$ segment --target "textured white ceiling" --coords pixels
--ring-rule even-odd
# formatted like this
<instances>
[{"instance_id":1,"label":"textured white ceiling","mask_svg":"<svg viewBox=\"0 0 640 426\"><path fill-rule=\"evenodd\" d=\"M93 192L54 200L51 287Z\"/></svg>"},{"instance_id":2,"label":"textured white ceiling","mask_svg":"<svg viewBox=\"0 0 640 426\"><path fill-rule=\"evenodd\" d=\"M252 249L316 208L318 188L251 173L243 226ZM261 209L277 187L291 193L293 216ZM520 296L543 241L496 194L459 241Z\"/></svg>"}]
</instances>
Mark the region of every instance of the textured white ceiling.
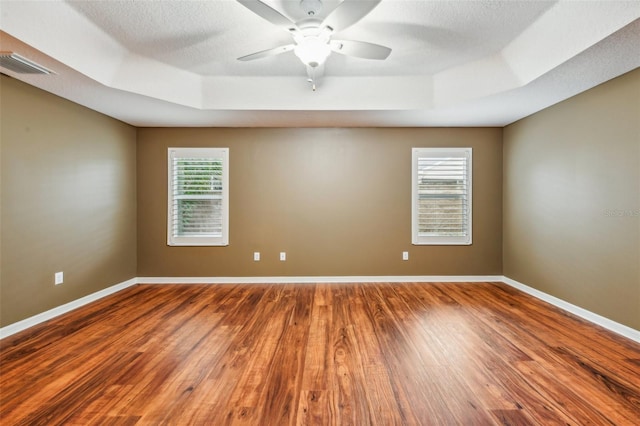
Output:
<instances>
[{"instance_id":1,"label":"textured white ceiling","mask_svg":"<svg viewBox=\"0 0 640 426\"><path fill-rule=\"evenodd\" d=\"M53 76L22 76L0 68L4 73L134 125L149 126L502 126L640 66L640 1L476 1L384 0L360 22L337 34L335 38L373 42L394 49L386 61L374 61L333 54L326 63L325 76L316 92L310 91L304 66L292 52L249 62L236 61L238 57L291 42L291 36L232 0L182 1L0 1L0 49L14 51L35 60L58 73ZM304 18L297 1L264 0L294 21ZM339 4L339 0L324 0L321 19Z\"/></svg>"},{"instance_id":2,"label":"textured white ceiling","mask_svg":"<svg viewBox=\"0 0 640 426\"><path fill-rule=\"evenodd\" d=\"M72 7L84 15L114 39L134 53L203 75L277 75L281 76L304 75L304 68L292 53L255 62L238 62L235 58L257 51L290 43L291 39L288 34L254 14L235 1L156 2L151 8L148 2L81 1L71 3ZM368 41L393 47L393 55L390 60L378 62L333 55L328 63L330 75L415 75L430 74L498 52L554 3L546 1L446 2L445 1L384 1L359 23L337 34L342 38ZM297 1L281 1L266 1L295 21L305 18ZM323 18L340 2L325 1L319 19Z\"/></svg>"}]
</instances>

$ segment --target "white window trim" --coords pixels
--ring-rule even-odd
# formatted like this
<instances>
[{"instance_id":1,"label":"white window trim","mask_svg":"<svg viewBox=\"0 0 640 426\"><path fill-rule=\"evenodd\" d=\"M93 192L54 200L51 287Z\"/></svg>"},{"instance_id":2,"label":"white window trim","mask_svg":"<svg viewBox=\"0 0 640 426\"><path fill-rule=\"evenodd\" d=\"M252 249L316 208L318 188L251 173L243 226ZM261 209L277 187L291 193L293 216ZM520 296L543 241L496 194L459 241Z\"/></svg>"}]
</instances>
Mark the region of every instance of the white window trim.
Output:
<instances>
[{"instance_id":1,"label":"white window trim","mask_svg":"<svg viewBox=\"0 0 640 426\"><path fill-rule=\"evenodd\" d=\"M412 148L412 155L412 245L472 245L472 212L473 208L472 197L472 148ZM429 236L419 235L418 218L418 159L426 156L449 156L466 157L468 160L468 204L469 208L468 215L468 235L462 237L450 236Z\"/></svg>"},{"instance_id":2,"label":"white window trim","mask_svg":"<svg viewBox=\"0 0 640 426\"><path fill-rule=\"evenodd\" d=\"M168 150L168 183L167 188L168 192L167 203L167 244L170 246L225 246L229 245L229 148L170 148ZM220 237L191 236L187 237L183 236L173 237L173 211L172 207L173 201L173 167L172 160L177 157L198 158L210 158L221 159L223 163L222 180L222 231Z\"/></svg>"}]
</instances>

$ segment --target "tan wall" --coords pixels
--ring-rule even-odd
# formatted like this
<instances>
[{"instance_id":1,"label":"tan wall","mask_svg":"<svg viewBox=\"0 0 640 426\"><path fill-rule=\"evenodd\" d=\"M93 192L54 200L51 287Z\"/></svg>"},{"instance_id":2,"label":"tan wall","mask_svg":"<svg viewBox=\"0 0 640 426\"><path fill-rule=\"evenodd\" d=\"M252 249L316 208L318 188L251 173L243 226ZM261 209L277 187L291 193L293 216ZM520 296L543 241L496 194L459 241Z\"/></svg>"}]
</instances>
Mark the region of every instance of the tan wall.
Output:
<instances>
[{"instance_id":1,"label":"tan wall","mask_svg":"<svg viewBox=\"0 0 640 426\"><path fill-rule=\"evenodd\" d=\"M136 132L134 128L3 75L0 79L1 125L1 240L0 325L5 326L134 277L136 273L136 185L135 180ZM64 271L65 283L54 287L54 273L58 271Z\"/></svg>"},{"instance_id":2,"label":"tan wall","mask_svg":"<svg viewBox=\"0 0 640 426\"><path fill-rule=\"evenodd\" d=\"M501 274L501 241L502 129L328 129L138 129L138 276L201 276L210 277L243 276L451 275ZM171 146L213 146L230 148L230 245L226 247L168 247L166 243L167 148ZM411 148L420 146L470 146L474 148L473 191L473 246L411 246ZM410 251L410 261L401 261L401 251ZM253 251L261 251L262 261L253 262ZM279 251L287 252L287 262L279 262Z\"/></svg>"},{"instance_id":3,"label":"tan wall","mask_svg":"<svg viewBox=\"0 0 640 426\"><path fill-rule=\"evenodd\" d=\"M0 326L12 323L136 276L486 275L502 274L638 330L640 327L640 69L504 128L496 129L138 129L134 128L4 76L0 78L1 121L1 223ZM166 242L166 151L168 146L222 146L231 147L231 242L229 247L167 247ZM421 146L472 146L474 150L474 244L470 246L411 246L410 241L410 148ZM53 273L65 271L65 284L53 286ZM252 252L261 251L262 262L252 262ZM278 262L278 252L287 251L288 261ZM410 251L410 261L402 262L400 253Z\"/></svg>"},{"instance_id":4,"label":"tan wall","mask_svg":"<svg viewBox=\"0 0 640 426\"><path fill-rule=\"evenodd\" d=\"M640 330L640 70L636 70L509 126L504 130L504 274L508 277L623 324Z\"/></svg>"}]
</instances>

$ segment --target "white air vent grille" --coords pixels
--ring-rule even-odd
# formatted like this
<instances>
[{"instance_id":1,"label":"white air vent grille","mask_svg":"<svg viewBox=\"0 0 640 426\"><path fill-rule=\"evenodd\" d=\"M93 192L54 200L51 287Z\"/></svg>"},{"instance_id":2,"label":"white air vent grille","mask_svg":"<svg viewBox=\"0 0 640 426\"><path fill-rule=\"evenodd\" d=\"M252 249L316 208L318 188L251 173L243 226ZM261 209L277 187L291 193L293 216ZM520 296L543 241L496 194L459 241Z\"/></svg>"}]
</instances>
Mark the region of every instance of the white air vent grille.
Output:
<instances>
[{"instance_id":1,"label":"white air vent grille","mask_svg":"<svg viewBox=\"0 0 640 426\"><path fill-rule=\"evenodd\" d=\"M2 67L17 73L26 74L54 74L54 72L30 60L12 52L0 52L0 67Z\"/></svg>"}]
</instances>

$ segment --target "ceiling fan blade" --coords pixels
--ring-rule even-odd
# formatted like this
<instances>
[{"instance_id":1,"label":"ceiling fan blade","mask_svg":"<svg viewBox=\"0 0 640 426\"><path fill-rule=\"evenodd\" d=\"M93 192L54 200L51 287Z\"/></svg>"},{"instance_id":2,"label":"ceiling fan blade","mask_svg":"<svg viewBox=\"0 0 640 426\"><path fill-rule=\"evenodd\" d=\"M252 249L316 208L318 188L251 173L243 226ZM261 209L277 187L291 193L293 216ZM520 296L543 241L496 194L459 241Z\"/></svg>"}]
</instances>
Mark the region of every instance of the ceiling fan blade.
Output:
<instances>
[{"instance_id":1,"label":"ceiling fan blade","mask_svg":"<svg viewBox=\"0 0 640 426\"><path fill-rule=\"evenodd\" d=\"M361 41L341 40L331 40L330 45L332 51L345 55L367 59L382 60L386 59L393 49L380 45Z\"/></svg>"},{"instance_id":2,"label":"ceiling fan blade","mask_svg":"<svg viewBox=\"0 0 640 426\"><path fill-rule=\"evenodd\" d=\"M343 30L359 21L370 12L379 4L381 0L345 0L337 6L322 23L323 26L329 27L335 32Z\"/></svg>"},{"instance_id":3,"label":"ceiling fan blade","mask_svg":"<svg viewBox=\"0 0 640 426\"><path fill-rule=\"evenodd\" d=\"M259 0L236 0L241 4L259 16L275 25L283 28L288 31L296 31L297 27L294 22L270 6Z\"/></svg>"},{"instance_id":4,"label":"ceiling fan blade","mask_svg":"<svg viewBox=\"0 0 640 426\"><path fill-rule=\"evenodd\" d=\"M293 43L288 45L282 46L261 51L251 54L243 56L238 58L238 60L243 61L248 61L277 55L283 53L288 52L293 50L295 46Z\"/></svg>"}]
</instances>

